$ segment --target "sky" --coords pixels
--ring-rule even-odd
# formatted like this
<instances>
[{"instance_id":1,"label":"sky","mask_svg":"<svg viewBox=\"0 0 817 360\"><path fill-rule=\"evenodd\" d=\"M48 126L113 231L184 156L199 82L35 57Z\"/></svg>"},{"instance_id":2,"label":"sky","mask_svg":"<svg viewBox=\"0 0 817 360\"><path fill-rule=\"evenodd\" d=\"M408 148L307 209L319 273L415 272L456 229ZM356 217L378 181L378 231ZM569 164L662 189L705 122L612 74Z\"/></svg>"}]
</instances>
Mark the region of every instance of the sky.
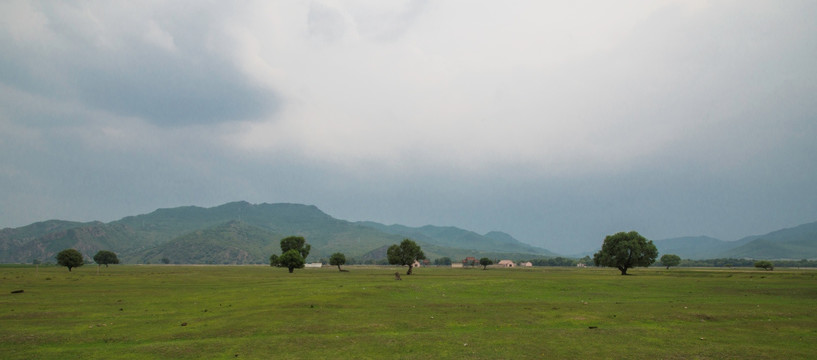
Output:
<instances>
[{"instance_id":1,"label":"sky","mask_svg":"<svg viewBox=\"0 0 817 360\"><path fill-rule=\"evenodd\" d=\"M482 233L502 230L520 240L564 255L599 249L606 234L634 230L651 240L703 235L731 241L817 220L817 2L811 1L408 1L41 1L0 1L0 216L0 227L17 227L44 220L110 221L163 208L192 205L208 207L241 200L253 203L297 203L313 205L339 219L390 224L455 226Z\"/></svg>"}]
</instances>

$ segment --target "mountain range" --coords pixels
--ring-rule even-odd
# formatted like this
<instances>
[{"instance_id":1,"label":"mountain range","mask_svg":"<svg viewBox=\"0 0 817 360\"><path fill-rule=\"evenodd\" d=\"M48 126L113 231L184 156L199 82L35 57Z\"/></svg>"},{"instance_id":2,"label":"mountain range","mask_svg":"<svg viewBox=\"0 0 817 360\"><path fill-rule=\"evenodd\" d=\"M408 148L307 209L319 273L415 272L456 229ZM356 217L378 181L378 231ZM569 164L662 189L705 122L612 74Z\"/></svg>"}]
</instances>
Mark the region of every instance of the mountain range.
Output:
<instances>
[{"instance_id":1,"label":"mountain range","mask_svg":"<svg viewBox=\"0 0 817 360\"><path fill-rule=\"evenodd\" d=\"M159 263L164 261L183 264L266 264L271 254L280 254L280 239L292 235L303 236L312 247L307 262L328 258L333 252L342 252L348 257L362 261L384 259L387 247L407 237L417 242L429 259L449 257L455 261L469 256L519 260L559 256L549 250L524 243L506 233L495 231L482 234L454 227L387 225L369 221L351 222L334 218L311 205L291 204L252 204L240 201L209 208L190 206L162 209L146 214L131 216L107 223L48 220L21 227L0 229L0 263L30 263L35 260L52 263L57 252L67 248L77 248L88 260L99 250L113 250L123 263ZM726 241L704 236L654 240L660 254L675 254L687 259L733 258L780 259L817 259L817 221L757 236L751 236L735 241Z\"/></svg>"},{"instance_id":2,"label":"mountain range","mask_svg":"<svg viewBox=\"0 0 817 360\"><path fill-rule=\"evenodd\" d=\"M748 236L736 241L725 241L705 236L673 238L653 241L661 254L675 254L686 259L739 258L768 259L817 259L817 221L793 227L779 230L762 235Z\"/></svg>"},{"instance_id":3,"label":"mountain range","mask_svg":"<svg viewBox=\"0 0 817 360\"><path fill-rule=\"evenodd\" d=\"M493 232L483 235L457 228L428 226L414 228L398 225L388 226L372 222L352 222L336 219L313 206L297 204L252 204L242 201L209 208L189 206L157 210L148 214L127 217L107 223L52 220L34 223L23 227L0 229L0 263L29 263L36 259L45 262L53 261L55 254L66 248L76 248L89 260L98 250L110 250L115 252L123 263L159 263L165 261L184 264L266 264L271 254L280 254L280 239L292 235L303 236L312 247L307 262L328 258L333 252L342 252L349 258L377 260L384 258L385 248L406 238L411 238L419 244L428 258L433 259L446 256L456 260L467 256L518 259L555 256L552 252L523 243L502 232Z\"/></svg>"}]
</instances>

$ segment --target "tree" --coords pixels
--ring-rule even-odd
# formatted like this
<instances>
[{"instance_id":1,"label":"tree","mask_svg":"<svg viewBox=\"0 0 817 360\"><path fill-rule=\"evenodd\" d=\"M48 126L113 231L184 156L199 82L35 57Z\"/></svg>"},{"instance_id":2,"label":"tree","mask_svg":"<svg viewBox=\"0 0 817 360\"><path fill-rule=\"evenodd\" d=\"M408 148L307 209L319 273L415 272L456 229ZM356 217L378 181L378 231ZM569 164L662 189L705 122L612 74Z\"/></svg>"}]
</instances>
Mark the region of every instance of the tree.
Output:
<instances>
[{"instance_id":1,"label":"tree","mask_svg":"<svg viewBox=\"0 0 817 360\"><path fill-rule=\"evenodd\" d=\"M273 253L270 257L270 266L278 267L282 266L280 264L280 261L278 255L274 254Z\"/></svg>"},{"instance_id":2,"label":"tree","mask_svg":"<svg viewBox=\"0 0 817 360\"><path fill-rule=\"evenodd\" d=\"M681 263L681 259L678 255L672 254L665 254L660 258L660 262L668 269L672 266L677 266Z\"/></svg>"},{"instance_id":3,"label":"tree","mask_svg":"<svg viewBox=\"0 0 817 360\"><path fill-rule=\"evenodd\" d=\"M113 252L105 250L99 250L95 256L94 254L93 260L100 266L104 264L107 268L109 264L119 264L120 262L116 254Z\"/></svg>"},{"instance_id":4,"label":"tree","mask_svg":"<svg viewBox=\"0 0 817 360\"><path fill-rule=\"evenodd\" d=\"M81 253L74 249L65 249L58 253L56 257L57 263L68 268L69 272L75 267L81 267L84 263L83 258Z\"/></svg>"},{"instance_id":5,"label":"tree","mask_svg":"<svg viewBox=\"0 0 817 360\"><path fill-rule=\"evenodd\" d=\"M754 263L754 265L756 268L760 268L771 271L772 270L774 269L773 263L772 263L769 261L765 260L761 260Z\"/></svg>"},{"instance_id":6,"label":"tree","mask_svg":"<svg viewBox=\"0 0 817 360\"><path fill-rule=\"evenodd\" d=\"M408 270L406 275L411 275L414 262L421 259L425 259L425 256L420 247L413 241L409 239L404 239L398 246L397 244L390 246L387 250L387 256L389 264L400 265L408 265Z\"/></svg>"},{"instance_id":7,"label":"tree","mask_svg":"<svg viewBox=\"0 0 817 360\"><path fill-rule=\"evenodd\" d=\"M281 267L285 267L289 269L289 273L293 273L294 269L299 268L299 269L304 267L304 259L299 252L295 249L290 249L282 254L278 259Z\"/></svg>"},{"instance_id":8,"label":"tree","mask_svg":"<svg viewBox=\"0 0 817 360\"><path fill-rule=\"evenodd\" d=\"M449 257L441 257L443 258L438 258L434 260L435 265L439 265L450 266L452 262L451 258Z\"/></svg>"},{"instance_id":9,"label":"tree","mask_svg":"<svg viewBox=\"0 0 817 360\"><path fill-rule=\"evenodd\" d=\"M479 260L480 265L484 266L483 267L483 270L486 270L488 265L494 264L492 263L494 262L490 259L486 257L484 257Z\"/></svg>"},{"instance_id":10,"label":"tree","mask_svg":"<svg viewBox=\"0 0 817 360\"><path fill-rule=\"evenodd\" d=\"M300 236L289 236L289 237L282 239L280 243L282 254L292 249L297 250L303 259L305 261L311 249L311 245L307 244L305 239Z\"/></svg>"},{"instance_id":11,"label":"tree","mask_svg":"<svg viewBox=\"0 0 817 360\"><path fill-rule=\"evenodd\" d=\"M340 266L346 264L346 259L344 254L339 252L335 252L337 253L332 254L329 260L329 265L334 265L338 267L339 271L342 271Z\"/></svg>"},{"instance_id":12,"label":"tree","mask_svg":"<svg viewBox=\"0 0 817 360\"><path fill-rule=\"evenodd\" d=\"M609 235L605 237L601 250L594 254L594 264L597 266L615 267L619 269L622 275L627 275L627 269L638 266L648 266L655 262L658 252L652 241L648 240L633 230L629 232L620 232L613 235Z\"/></svg>"}]
</instances>

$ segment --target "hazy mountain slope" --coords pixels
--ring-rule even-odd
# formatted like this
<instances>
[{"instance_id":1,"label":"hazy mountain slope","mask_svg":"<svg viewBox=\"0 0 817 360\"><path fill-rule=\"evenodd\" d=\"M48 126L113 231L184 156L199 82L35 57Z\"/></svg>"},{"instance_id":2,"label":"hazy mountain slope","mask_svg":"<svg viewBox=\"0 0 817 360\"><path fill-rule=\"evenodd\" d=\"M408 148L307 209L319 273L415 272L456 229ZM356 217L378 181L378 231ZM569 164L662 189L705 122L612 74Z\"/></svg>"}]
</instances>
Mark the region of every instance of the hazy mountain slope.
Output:
<instances>
[{"instance_id":1,"label":"hazy mountain slope","mask_svg":"<svg viewBox=\"0 0 817 360\"><path fill-rule=\"evenodd\" d=\"M35 259L40 259L33 250L28 250L23 254L18 253L24 245L44 235L82 226L85 223L56 220L47 220L49 221L37 222L26 226L15 228L7 228L0 230L0 262L30 262Z\"/></svg>"},{"instance_id":2,"label":"hazy mountain slope","mask_svg":"<svg viewBox=\"0 0 817 360\"><path fill-rule=\"evenodd\" d=\"M29 263L35 259L45 262L53 262L56 254L63 249L72 248L79 250L88 261L100 249L121 249L128 248L135 236L131 229L122 225L108 225L100 222L84 223L74 223L64 222L52 228L53 231L45 233L30 239L12 249L3 252L3 262L18 262Z\"/></svg>"},{"instance_id":3,"label":"hazy mountain slope","mask_svg":"<svg viewBox=\"0 0 817 360\"><path fill-rule=\"evenodd\" d=\"M747 237L738 241L743 244L720 253L718 257L750 258L761 259L810 259L817 258L817 222L812 222L791 228L783 229L771 232L767 234Z\"/></svg>"},{"instance_id":4,"label":"hazy mountain slope","mask_svg":"<svg viewBox=\"0 0 817 360\"><path fill-rule=\"evenodd\" d=\"M534 254L541 256L556 256L552 252L520 242L508 234L494 231L484 235L480 235L474 232L454 227L444 227L428 225L421 227L411 227L400 225L386 225L374 222L360 222L358 223L384 232L395 234L432 245L451 249L442 252L449 256L461 254L471 254L482 253L525 254L529 257Z\"/></svg>"},{"instance_id":5,"label":"hazy mountain slope","mask_svg":"<svg viewBox=\"0 0 817 360\"><path fill-rule=\"evenodd\" d=\"M360 257L375 250L395 244L408 237L420 243L429 259L446 256L456 260L468 256L496 258L525 259L556 255L546 250L522 243L505 233L493 232L483 235L454 227L427 226L414 228L398 225L387 226L370 222L354 223L334 218L313 206L297 204L252 204L240 201L209 208L190 206L162 209L146 214L126 217L106 224L100 222L82 223L58 221L41 222L14 229L3 229L0 233L3 262L30 262L34 259L51 262L58 251L67 248L77 248L89 259L99 250L115 251L125 263L144 262L159 262L162 258L181 263L266 263L270 254L280 252L278 244L281 238L291 235L303 235L312 246L307 262L328 258L333 252L342 252L349 257Z\"/></svg>"},{"instance_id":6,"label":"hazy mountain slope","mask_svg":"<svg viewBox=\"0 0 817 360\"><path fill-rule=\"evenodd\" d=\"M674 254L679 256L683 259L704 259L711 258L715 255L739 245L733 242L729 242L705 236L699 236L695 237L683 237L659 240L655 240L654 243L659 251L659 255L670 254Z\"/></svg>"},{"instance_id":7,"label":"hazy mountain slope","mask_svg":"<svg viewBox=\"0 0 817 360\"><path fill-rule=\"evenodd\" d=\"M268 263L269 256L275 252L281 253L279 240L285 236L253 226L237 220L233 220L212 227L182 235L140 254L136 262L145 263L159 263L165 258L172 263L191 264L261 264Z\"/></svg>"}]
</instances>

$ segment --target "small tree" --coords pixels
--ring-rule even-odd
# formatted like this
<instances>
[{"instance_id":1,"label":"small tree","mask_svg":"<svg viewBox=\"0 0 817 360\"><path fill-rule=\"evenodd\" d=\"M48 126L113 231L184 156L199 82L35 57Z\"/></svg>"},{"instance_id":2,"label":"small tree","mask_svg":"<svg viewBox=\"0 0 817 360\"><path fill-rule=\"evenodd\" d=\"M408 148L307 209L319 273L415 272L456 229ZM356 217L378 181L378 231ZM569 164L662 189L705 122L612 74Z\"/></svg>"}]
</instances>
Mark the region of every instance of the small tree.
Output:
<instances>
[{"instance_id":1,"label":"small tree","mask_svg":"<svg viewBox=\"0 0 817 360\"><path fill-rule=\"evenodd\" d=\"M81 267L84 263L83 258L81 253L74 249L65 249L57 254L56 258L58 265L64 266L68 268L69 272L75 267Z\"/></svg>"},{"instance_id":2,"label":"small tree","mask_svg":"<svg viewBox=\"0 0 817 360\"><path fill-rule=\"evenodd\" d=\"M761 260L754 263L755 268L761 268L766 270L771 271L774 269L773 263L769 261L765 260Z\"/></svg>"},{"instance_id":3,"label":"small tree","mask_svg":"<svg viewBox=\"0 0 817 360\"><path fill-rule=\"evenodd\" d=\"M329 265L334 265L338 267L339 271L342 271L341 266L345 264L346 263L346 259L344 254L339 252L335 252L337 253L332 254L329 260Z\"/></svg>"},{"instance_id":4,"label":"small tree","mask_svg":"<svg viewBox=\"0 0 817 360\"><path fill-rule=\"evenodd\" d=\"M622 275L627 275L627 269L638 266L648 266L655 262L658 253L657 249L653 243L634 231L628 232L620 232L613 235L609 235L605 237L601 250L594 254L594 265L601 266L615 267L619 269Z\"/></svg>"},{"instance_id":5,"label":"small tree","mask_svg":"<svg viewBox=\"0 0 817 360\"><path fill-rule=\"evenodd\" d=\"M479 260L480 265L484 266L483 267L483 270L486 270L489 265L493 264L493 261L490 259L486 257L484 257Z\"/></svg>"},{"instance_id":6,"label":"small tree","mask_svg":"<svg viewBox=\"0 0 817 360\"><path fill-rule=\"evenodd\" d=\"M439 265L450 266L452 262L451 258L449 257L441 257L443 258L438 258L434 260L435 265Z\"/></svg>"},{"instance_id":7,"label":"small tree","mask_svg":"<svg viewBox=\"0 0 817 360\"><path fill-rule=\"evenodd\" d=\"M278 255L274 254L273 253L270 257L270 266L276 267L280 267L281 265Z\"/></svg>"},{"instance_id":8,"label":"small tree","mask_svg":"<svg viewBox=\"0 0 817 360\"><path fill-rule=\"evenodd\" d=\"M290 249L282 254L278 259L281 267L285 267L288 268L289 273L293 273L294 269L299 268L299 269L304 267L304 259L299 252L295 249Z\"/></svg>"},{"instance_id":9,"label":"small tree","mask_svg":"<svg viewBox=\"0 0 817 360\"><path fill-rule=\"evenodd\" d=\"M387 255L389 264L400 265L408 265L408 270L406 275L411 275L414 262L421 259L425 259L425 256L420 247L413 241L409 239L404 239L399 245L395 244L387 249Z\"/></svg>"},{"instance_id":10,"label":"small tree","mask_svg":"<svg viewBox=\"0 0 817 360\"><path fill-rule=\"evenodd\" d=\"M116 254L113 252L105 250L100 250L93 258L94 262L98 263L98 267L102 265L108 266L110 264L119 264L120 262Z\"/></svg>"},{"instance_id":11,"label":"small tree","mask_svg":"<svg viewBox=\"0 0 817 360\"><path fill-rule=\"evenodd\" d=\"M681 259L678 255L672 254L665 254L660 258L660 262L668 269L672 266L677 266L681 263Z\"/></svg>"}]
</instances>

